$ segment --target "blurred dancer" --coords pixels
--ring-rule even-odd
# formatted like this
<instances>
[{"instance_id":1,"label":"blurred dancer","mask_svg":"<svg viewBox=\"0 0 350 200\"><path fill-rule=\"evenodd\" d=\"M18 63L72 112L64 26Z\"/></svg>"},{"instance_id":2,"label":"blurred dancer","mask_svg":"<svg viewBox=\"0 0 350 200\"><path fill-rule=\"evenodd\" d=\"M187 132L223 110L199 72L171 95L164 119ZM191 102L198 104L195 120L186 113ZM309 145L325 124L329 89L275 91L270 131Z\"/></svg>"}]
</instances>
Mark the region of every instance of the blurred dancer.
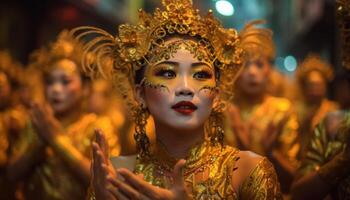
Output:
<instances>
[{"instance_id":1,"label":"blurred dancer","mask_svg":"<svg viewBox=\"0 0 350 200\"><path fill-rule=\"evenodd\" d=\"M22 66L11 57L8 52L2 51L0 53L0 191L1 197L6 199L10 199L14 198L15 186L11 183L9 181L6 176L6 168L12 152L13 150L13 144L17 139L19 137L20 131L24 128L24 124L27 119L23 108L19 105L18 100L18 88L19 88L22 75Z\"/></svg>"},{"instance_id":2,"label":"blurred dancer","mask_svg":"<svg viewBox=\"0 0 350 200\"><path fill-rule=\"evenodd\" d=\"M309 55L300 65L296 73L297 82L300 89L300 99L298 100L296 108L300 125L299 131L301 140L301 157L303 157L303 153L307 144L308 144L312 131L315 127L326 115L329 112L337 110L338 107L336 103L327 99L327 84L333 77L333 72L331 68L328 64L321 60L320 56L313 55Z\"/></svg>"},{"instance_id":3,"label":"blurred dancer","mask_svg":"<svg viewBox=\"0 0 350 200\"><path fill-rule=\"evenodd\" d=\"M349 199L350 193L350 109L339 111L328 114L322 122L315 128L310 140L305 157L298 172L292 188L293 199L297 200L316 199L325 199L328 197L341 200ZM343 66L350 71L350 55L347 53L350 52L350 31L349 27L350 11L350 0L339 0L337 3L337 16L340 27L342 39ZM347 81L350 85L350 79L348 75Z\"/></svg>"},{"instance_id":4,"label":"blurred dancer","mask_svg":"<svg viewBox=\"0 0 350 200\"><path fill-rule=\"evenodd\" d=\"M281 187L284 192L288 192L297 164L296 156L299 149L299 145L297 141L297 131L298 125L295 113L293 111L291 103L287 99L283 98L274 97L268 94L268 89L269 78L272 68L272 64L275 57L275 47L272 38L272 32L268 29L255 27L262 23L259 21L254 21L246 26L240 33L242 41L242 46L246 52L246 57L245 66L237 81L234 103L229 110L229 116L232 129L234 135L233 144L243 149L247 149L268 157L274 165L277 173L281 182Z\"/></svg>"},{"instance_id":5,"label":"blurred dancer","mask_svg":"<svg viewBox=\"0 0 350 200\"><path fill-rule=\"evenodd\" d=\"M18 146L21 147L10 160L8 168L8 176L15 180L20 180L24 182L24 187L23 192L26 199L83 199L85 195L90 176L90 147L93 134L95 128L102 128L105 132L114 153L113 148L120 148L113 141L117 138L112 129L113 126L105 123L112 123L104 121L104 124L96 124L99 120L95 114L87 113L85 100L89 93L89 83L79 70L79 65L82 51L78 43L68 35L67 31L63 31L58 37L57 41L49 46L49 48L44 48L34 54L32 65L41 69L44 80L44 87L46 100L49 104L37 103L32 103L30 113L31 118L25 130L22 134Z\"/></svg>"}]
</instances>

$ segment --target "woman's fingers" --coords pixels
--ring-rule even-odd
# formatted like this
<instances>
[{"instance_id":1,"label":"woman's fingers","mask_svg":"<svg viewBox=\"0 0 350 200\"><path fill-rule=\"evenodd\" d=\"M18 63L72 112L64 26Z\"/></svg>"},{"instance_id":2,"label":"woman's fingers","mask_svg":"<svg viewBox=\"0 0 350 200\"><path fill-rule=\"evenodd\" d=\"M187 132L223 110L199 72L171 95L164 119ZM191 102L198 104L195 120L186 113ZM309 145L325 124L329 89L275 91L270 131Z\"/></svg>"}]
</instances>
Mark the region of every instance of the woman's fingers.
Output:
<instances>
[{"instance_id":1,"label":"woman's fingers","mask_svg":"<svg viewBox=\"0 0 350 200\"><path fill-rule=\"evenodd\" d=\"M142 191L138 191L138 188L134 188L131 186L117 179L112 177L108 177L107 179L111 184L117 188L118 188L118 192L119 191L126 196L131 199L140 200L147 200L151 199L149 198L146 196L144 196L148 194L143 194L143 192Z\"/></svg>"},{"instance_id":2,"label":"woman's fingers","mask_svg":"<svg viewBox=\"0 0 350 200\"><path fill-rule=\"evenodd\" d=\"M95 129L96 142L98 143L103 153L105 158L108 159L109 157L109 151L108 142L107 144L105 136L102 131L103 130L97 129Z\"/></svg>"},{"instance_id":3,"label":"woman's fingers","mask_svg":"<svg viewBox=\"0 0 350 200\"><path fill-rule=\"evenodd\" d=\"M107 174L106 173L104 169L103 170L103 165L105 164L102 152L101 152L99 147L97 143L93 142L92 146L93 148L93 170L96 178L99 183L103 183L104 182L103 180Z\"/></svg>"},{"instance_id":4,"label":"woman's fingers","mask_svg":"<svg viewBox=\"0 0 350 200\"><path fill-rule=\"evenodd\" d=\"M107 189L110 194L115 198L118 200L129 200L126 196L121 193L117 188L113 187L108 187Z\"/></svg>"},{"instance_id":5,"label":"woman's fingers","mask_svg":"<svg viewBox=\"0 0 350 200\"><path fill-rule=\"evenodd\" d=\"M147 195L145 196L154 197L151 199L158 199L159 195L160 196L159 192L159 188L154 187L154 186L147 182L143 180L143 176L142 179L140 176L136 175L130 171L122 168L118 170L118 172L125 180L125 182L127 182L143 194Z\"/></svg>"},{"instance_id":6,"label":"woman's fingers","mask_svg":"<svg viewBox=\"0 0 350 200\"><path fill-rule=\"evenodd\" d=\"M184 184L183 173L183 169L185 165L186 161L183 159L182 159L178 161L175 166L173 171L174 187L174 188L179 189L184 189Z\"/></svg>"}]
</instances>

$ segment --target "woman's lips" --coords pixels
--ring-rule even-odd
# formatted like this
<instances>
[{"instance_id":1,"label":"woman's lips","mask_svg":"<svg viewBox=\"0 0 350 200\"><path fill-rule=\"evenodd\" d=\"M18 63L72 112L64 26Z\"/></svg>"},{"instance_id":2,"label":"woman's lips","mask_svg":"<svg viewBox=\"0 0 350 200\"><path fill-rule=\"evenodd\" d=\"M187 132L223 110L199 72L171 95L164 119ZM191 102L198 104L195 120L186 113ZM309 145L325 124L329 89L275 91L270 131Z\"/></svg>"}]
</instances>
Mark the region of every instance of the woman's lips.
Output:
<instances>
[{"instance_id":1,"label":"woman's lips","mask_svg":"<svg viewBox=\"0 0 350 200\"><path fill-rule=\"evenodd\" d=\"M172 110L173 109L179 113L180 113L184 115L189 115L194 112L197 108L197 106L195 106L192 102L188 101L182 101L172 106Z\"/></svg>"}]
</instances>

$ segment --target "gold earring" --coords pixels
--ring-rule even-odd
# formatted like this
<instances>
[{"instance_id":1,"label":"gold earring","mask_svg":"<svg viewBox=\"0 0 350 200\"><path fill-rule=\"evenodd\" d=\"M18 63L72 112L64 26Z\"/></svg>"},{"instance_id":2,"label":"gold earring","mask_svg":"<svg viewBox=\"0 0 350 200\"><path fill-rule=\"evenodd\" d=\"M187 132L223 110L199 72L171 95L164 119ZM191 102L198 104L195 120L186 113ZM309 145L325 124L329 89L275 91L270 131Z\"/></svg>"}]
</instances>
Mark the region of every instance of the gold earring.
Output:
<instances>
[{"instance_id":1,"label":"gold earring","mask_svg":"<svg viewBox=\"0 0 350 200\"><path fill-rule=\"evenodd\" d=\"M221 102L212 110L212 111L209 118L209 127L210 133L209 139L210 137L211 144L215 145L218 144L223 145L224 141L224 125L223 123L224 119L223 110L225 106L225 104Z\"/></svg>"},{"instance_id":2,"label":"gold earring","mask_svg":"<svg viewBox=\"0 0 350 200\"><path fill-rule=\"evenodd\" d=\"M141 105L141 106L137 108L136 108L134 117L135 123L135 129L134 138L136 142L137 147L139 151L139 155L142 157L148 156L149 154L150 142L148 136L147 138L146 130L147 120L149 116L149 112L147 108L142 104Z\"/></svg>"}]
</instances>

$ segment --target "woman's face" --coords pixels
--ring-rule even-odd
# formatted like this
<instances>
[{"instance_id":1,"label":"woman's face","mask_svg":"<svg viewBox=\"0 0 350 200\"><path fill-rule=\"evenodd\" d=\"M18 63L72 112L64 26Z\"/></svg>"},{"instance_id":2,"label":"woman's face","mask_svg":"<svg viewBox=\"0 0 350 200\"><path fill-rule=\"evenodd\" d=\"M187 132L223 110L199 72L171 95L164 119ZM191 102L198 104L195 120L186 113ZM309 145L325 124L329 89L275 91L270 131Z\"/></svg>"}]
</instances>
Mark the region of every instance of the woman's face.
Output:
<instances>
[{"instance_id":1,"label":"woman's face","mask_svg":"<svg viewBox=\"0 0 350 200\"><path fill-rule=\"evenodd\" d=\"M172 54L171 58L166 60L162 60L155 64L146 67L144 78L145 83L143 88L145 104L154 118L156 124L160 123L170 127L182 130L193 130L202 126L208 118L212 109L214 99L217 93L214 67L210 64L200 61L186 49L180 48L176 53Z\"/></svg>"},{"instance_id":2,"label":"woman's face","mask_svg":"<svg viewBox=\"0 0 350 200\"><path fill-rule=\"evenodd\" d=\"M57 62L53 68L48 74L46 81L45 90L47 99L56 114L63 114L72 110L73 109L80 108L80 104L83 97L83 86L81 78L76 65L72 60L64 59Z\"/></svg>"},{"instance_id":3,"label":"woman's face","mask_svg":"<svg viewBox=\"0 0 350 200\"><path fill-rule=\"evenodd\" d=\"M319 71L318 71L315 70L308 73L305 80L304 92L308 101L318 101L324 98L325 97L327 88L325 79Z\"/></svg>"},{"instance_id":4,"label":"woman's face","mask_svg":"<svg viewBox=\"0 0 350 200\"><path fill-rule=\"evenodd\" d=\"M271 65L267 58L263 57L258 58L250 60L246 63L244 68L237 81L237 86L239 90L246 94L251 95L249 96L259 95L265 92L271 67L270 65Z\"/></svg>"}]
</instances>

